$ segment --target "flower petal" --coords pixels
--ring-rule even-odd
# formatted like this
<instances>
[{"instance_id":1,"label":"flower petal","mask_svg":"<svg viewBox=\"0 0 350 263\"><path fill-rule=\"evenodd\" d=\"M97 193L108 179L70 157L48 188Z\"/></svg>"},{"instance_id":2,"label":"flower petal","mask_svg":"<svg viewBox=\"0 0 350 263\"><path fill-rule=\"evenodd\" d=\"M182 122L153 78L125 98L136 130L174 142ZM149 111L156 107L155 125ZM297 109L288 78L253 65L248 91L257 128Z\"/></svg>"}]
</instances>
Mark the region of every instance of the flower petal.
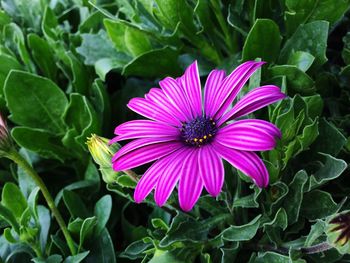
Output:
<instances>
[{"instance_id":1,"label":"flower petal","mask_svg":"<svg viewBox=\"0 0 350 263\"><path fill-rule=\"evenodd\" d=\"M224 79L220 88L221 92L218 96L220 99L221 103L218 109L215 113L214 119L217 119L221 117L234 100L239 92L246 82L255 71L266 62L249 61L242 64L238 67L228 76Z\"/></svg>"},{"instance_id":2,"label":"flower petal","mask_svg":"<svg viewBox=\"0 0 350 263\"><path fill-rule=\"evenodd\" d=\"M199 152L196 148L192 153L183 163L179 185L178 192L180 207L186 212L191 210L199 198L203 188L203 181L199 175L199 171L198 160Z\"/></svg>"},{"instance_id":3,"label":"flower petal","mask_svg":"<svg viewBox=\"0 0 350 263\"><path fill-rule=\"evenodd\" d=\"M163 111L171 113L171 115L175 116L178 120L183 121L181 122L186 121L186 119L184 113L179 111L170 101L168 97L167 97L162 89L158 88L153 88L146 94L145 95L145 99L150 101L154 103L159 107L163 109Z\"/></svg>"},{"instance_id":4,"label":"flower petal","mask_svg":"<svg viewBox=\"0 0 350 263\"><path fill-rule=\"evenodd\" d=\"M262 130L263 130L268 133L274 137L281 138L281 131L273 124L267 121L258 119L246 119L242 120L239 120L234 122L237 126L238 124L240 125L253 126Z\"/></svg>"},{"instance_id":5,"label":"flower petal","mask_svg":"<svg viewBox=\"0 0 350 263\"><path fill-rule=\"evenodd\" d=\"M229 111L217 122L219 126L226 122L226 121L230 120L246 115L266 106L278 101L286 97L286 95L282 93L278 87L271 85L266 85L268 86L263 86L255 89L251 91L247 94Z\"/></svg>"},{"instance_id":6,"label":"flower petal","mask_svg":"<svg viewBox=\"0 0 350 263\"><path fill-rule=\"evenodd\" d=\"M182 87L173 79L169 77L168 77L159 82L159 84L167 97L174 107L178 109L182 114L185 121L189 121L192 118L191 107L189 103L186 95Z\"/></svg>"},{"instance_id":7,"label":"flower petal","mask_svg":"<svg viewBox=\"0 0 350 263\"><path fill-rule=\"evenodd\" d=\"M201 87L198 70L197 61L195 61L189 66L188 67L185 72L183 77L180 79L184 80L182 82L184 90L192 109L194 116L194 117L201 116L202 116L202 100Z\"/></svg>"},{"instance_id":8,"label":"flower petal","mask_svg":"<svg viewBox=\"0 0 350 263\"><path fill-rule=\"evenodd\" d=\"M158 206L163 206L166 202L171 194L177 182L181 175L181 171L182 165L186 162L192 151L190 148L184 147L170 156L171 159L166 168L162 172L161 176L159 178L155 188L155 200Z\"/></svg>"},{"instance_id":9,"label":"flower petal","mask_svg":"<svg viewBox=\"0 0 350 263\"><path fill-rule=\"evenodd\" d=\"M206 83L204 89L204 111L206 116L209 117L215 116L214 115L218 108L220 104L220 102L217 95L219 89L225 76L225 71L223 70L215 70L211 71L206 81Z\"/></svg>"},{"instance_id":10,"label":"flower petal","mask_svg":"<svg viewBox=\"0 0 350 263\"><path fill-rule=\"evenodd\" d=\"M155 103L149 100L147 100L143 98L134 98L129 101L129 102L127 106L132 110L137 113L147 118L166 123L172 125L176 126L180 126L181 125L181 121L180 121L170 113L171 111L172 110L166 111L164 110Z\"/></svg>"},{"instance_id":11,"label":"flower petal","mask_svg":"<svg viewBox=\"0 0 350 263\"><path fill-rule=\"evenodd\" d=\"M122 140L139 138L156 137L171 137L175 139L179 136L180 132L176 127L170 126L166 124L149 120L133 120L122 124L116 127L114 133L120 135L112 141L118 141Z\"/></svg>"},{"instance_id":12,"label":"flower petal","mask_svg":"<svg viewBox=\"0 0 350 263\"><path fill-rule=\"evenodd\" d=\"M160 176L168 166L169 162L172 161L172 160L174 153L173 154L169 154L169 155L160 159L153 164L144 174L141 178L136 187L134 192L134 196L135 202L139 203L142 202L155 187Z\"/></svg>"},{"instance_id":13,"label":"flower petal","mask_svg":"<svg viewBox=\"0 0 350 263\"><path fill-rule=\"evenodd\" d=\"M232 165L250 177L258 187L266 187L269 181L269 177L268 172L262 160L253 152L249 152L241 151L226 147L217 142L212 142L214 148L220 156L226 160Z\"/></svg>"},{"instance_id":14,"label":"flower petal","mask_svg":"<svg viewBox=\"0 0 350 263\"><path fill-rule=\"evenodd\" d=\"M216 152L212 149L212 145L208 145L200 148L198 161L199 167L199 172L202 179L205 187L209 194L215 197L220 193L224 182L224 168L223 163L221 159Z\"/></svg>"},{"instance_id":15,"label":"flower petal","mask_svg":"<svg viewBox=\"0 0 350 263\"><path fill-rule=\"evenodd\" d=\"M235 122L219 130L214 139L221 144L234 149L246 151L264 151L273 149L276 145L276 142L274 136L264 130L256 127L247 125L244 123L239 122Z\"/></svg>"},{"instance_id":16,"label":"flower petal","mask_svg":"<svg viewBox=\"0 0 350 263\"><path fill-rule=\"evenodd\" d=\"M125 146L120 150L116 154L112 159L113 163L113 170L120 171L130 169L147 163L163 157L183 147L182 143L174 141L165 141L167 142L154 143L135 148L126 152L124 150L121 155L119 153ZM134 141L128 144L136 142Z\"/></svg>"}]
</instances>

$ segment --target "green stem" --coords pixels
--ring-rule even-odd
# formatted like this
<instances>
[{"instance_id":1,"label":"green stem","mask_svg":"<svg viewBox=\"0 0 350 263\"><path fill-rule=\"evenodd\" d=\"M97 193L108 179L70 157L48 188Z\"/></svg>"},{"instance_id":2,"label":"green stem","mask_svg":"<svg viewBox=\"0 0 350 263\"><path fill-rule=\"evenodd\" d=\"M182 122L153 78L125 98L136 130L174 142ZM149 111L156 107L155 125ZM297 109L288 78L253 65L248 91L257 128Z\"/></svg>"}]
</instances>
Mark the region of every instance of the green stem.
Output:
<instances>
[{"instance_id":1,"label":"green stem","mask_svg":"<svg viewBox=\"0 0 350 263\"><path fill-rule=\"evenodd\" d=\"M19 166L34 180L36 184L40 189L53 215L56 219L62 231L67 242L69 248L72 255L76 255L76 249L72 238L61 215L54 202L54 201L45 184L41 178L24 157L20 155L16 150L12 150L7 157L12 160Z\"/></svg>"}]
</instances>

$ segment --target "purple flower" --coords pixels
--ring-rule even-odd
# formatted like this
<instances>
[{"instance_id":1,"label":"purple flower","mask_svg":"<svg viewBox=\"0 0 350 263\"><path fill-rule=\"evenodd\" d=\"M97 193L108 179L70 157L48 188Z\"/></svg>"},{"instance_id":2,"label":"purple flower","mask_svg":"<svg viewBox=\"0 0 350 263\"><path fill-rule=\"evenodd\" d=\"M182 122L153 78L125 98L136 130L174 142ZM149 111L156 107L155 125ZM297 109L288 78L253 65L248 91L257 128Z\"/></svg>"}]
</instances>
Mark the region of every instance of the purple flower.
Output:
<instances>
[{"instance_id":1,"label":"purple flower","mask_svg":"<svg viewBox=\"0 0 350 263\"><path fill-rule=\"evenodd\" d=\"M234 120L286 97L277 86L270 85L262 86L251 91L232 107L230 107L239 92L249 78L264 62L247 61L236 68L230 75L226 76L224 70L213 70L208 77L202 94L198 69L196 61L187 68L184 75L176 79L168 77L159 82L160 88L152 88L144 98L132 98L127 106L135 112L151 120L133 120L120 125L115 130L116 137L112 139L111 143L123 140L135 139L120 149L112 159L114 170L118 171L130 169L150 162L156 161L145 173L138 183L134 195L135 202L142 202L150 192L155 188L155 201L160 206L164 205L177 183L180 207L186 211L191 210L201 194L203 187L214 197L220 193L224 180L224 172L223 159L247 175L260 187L268 186L269 176L267 170L263 162L254 151L272 150L276 144L276 138L281 136L279 129L271 123L262 120Z\"/></svg>"}]
</instances>

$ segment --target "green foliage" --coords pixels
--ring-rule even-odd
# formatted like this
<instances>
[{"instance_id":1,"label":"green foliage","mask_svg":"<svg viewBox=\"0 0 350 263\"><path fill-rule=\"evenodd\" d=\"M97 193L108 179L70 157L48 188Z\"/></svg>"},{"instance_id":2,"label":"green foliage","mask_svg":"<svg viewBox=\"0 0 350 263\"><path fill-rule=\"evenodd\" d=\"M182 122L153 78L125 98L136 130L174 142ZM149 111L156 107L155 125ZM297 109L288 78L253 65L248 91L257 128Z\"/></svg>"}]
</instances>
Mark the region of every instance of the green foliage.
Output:
<instances>
[{"instance_id":1,"label":"green foliage","mask_svg":"<svg viewBox=\"0 0 350 263\"><path fill-rule=\"evenodd\" d=\"M78 253L71 256L66 242L40 191L25 171L2 159L0 170L1 193L0 212L0 262L48 262L52 263L85 262L175 262L349 262L349 242L342 247L336 241L337 235L329 221L336 214L349 209L349 181L350 79L350 63L349 0L300 0L241 0L235 1L213 0L156 0L46 1L2 0L0 6L0 111L7 116L12 138L20 148L20 152L38 172L50 190L73 238ZM228 73L245 60L261 60L269 62L254 74L239 96L260 85L276 84L288 95L286 99L254 113L256 117L270 121L279 127L283 135L274 150L260 153L270 173L270 185L264 189L257 188L242 174L225 165L225 188L216 199L204 193L190 213L179 211L176 193L163 208L157 207L151 196L142 204L135 204L132 197L136 182L125 172L111 174L111 167L96 167L87 150L86 141L92 132L111 139L115 125L136 118L126 106L130 98L141 96L166 76L178 77L193 60L197 60L203 80L213 68L225 69ZM336 247L326 252L309 254L303 249L328 241ZM139 175L144 173L145 167L134 170Z\"/></svg>"}]
</instances>

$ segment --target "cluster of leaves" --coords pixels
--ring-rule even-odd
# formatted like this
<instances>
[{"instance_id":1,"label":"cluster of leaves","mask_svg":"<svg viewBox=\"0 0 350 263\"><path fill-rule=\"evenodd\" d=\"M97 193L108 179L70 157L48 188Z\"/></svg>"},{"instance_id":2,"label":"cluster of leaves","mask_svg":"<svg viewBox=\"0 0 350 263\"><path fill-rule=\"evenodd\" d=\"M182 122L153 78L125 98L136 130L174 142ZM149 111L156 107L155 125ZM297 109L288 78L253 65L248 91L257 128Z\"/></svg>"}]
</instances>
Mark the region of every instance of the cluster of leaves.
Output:
<instances>
[{"instance_id":1,"label":"cluster of leaves","mask_svg":"<svg viewBox=\"0 0 350 263\"><path fill-rule=\"evenodd\" d=\"M350 0L341 0L336 4L331 0L307 1L279 0L241 0L237 1L215 0L63 0L47 1L1 0L0 5L0 110L9 115L12 136L22 153L43 178L66 222L78 249L78 255L71 256L60 231L38 189L24 171L5 160L1 160L0 180L3 184L0 208L0 261L11 262L99 262L223 262L335 262L341 259L349 260L343 249L308 255L301 253L299 247L309 247L327 240L326 230L329 217L350 207L347 197L350 191L347 166L350 148L349 138L350 114L348 108L350 100L350 37L348 32ZM212 68L223 68L229 72L242 61L260 59L269 63L254 74L240 96L254 87L268 83L279 85L289 98L258 112L255 116L273 122L281 129L283 136L275 150L261 153L270 173L271 186L260 190L244 175L227 165L224 191L216 200L204 193L193 211L187 214L178 209L175 195L164 208L156 207L151 197L142 205L135 205L131 196L136 183L124 174L115 174L111 180L100 181L101 175L88 153L85 141L93 132L110 138L114 125L135 117L124 107L129 98L141 95L157 83L157 79L168 75L177 77L194 58L198 60L201 75L205 77ZM136 172L143 174L143 167Z\"/></svg>"}]
</instances>

